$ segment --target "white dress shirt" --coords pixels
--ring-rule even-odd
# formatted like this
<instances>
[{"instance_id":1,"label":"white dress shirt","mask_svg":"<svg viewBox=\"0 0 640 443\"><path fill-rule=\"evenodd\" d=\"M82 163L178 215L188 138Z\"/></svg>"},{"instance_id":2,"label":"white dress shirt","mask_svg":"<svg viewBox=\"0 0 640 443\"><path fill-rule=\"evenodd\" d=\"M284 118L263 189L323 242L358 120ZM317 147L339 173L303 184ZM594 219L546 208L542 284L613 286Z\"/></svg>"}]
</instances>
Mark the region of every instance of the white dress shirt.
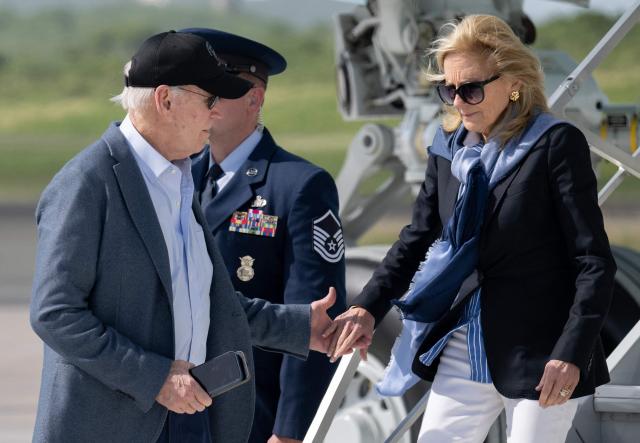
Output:
<instances>
[{"instance_id":1,"label":"white dress shirt","mask_svg":"<svg viewBox=\"0 0 640 443\"><path fill-rule=\"evenodd\" d=\"M151 146L140 134L127 116L120 125L120 129L127 140L144 178L165 240L170 264L173 297L172 306L176 360L186 360L198 365L206 360L206 343L210 321L210 300L209 296L212 279L213 267L207 251L202 228L197 222L191 208L194 191L190 158L170 162Z\"/></svg>"}]
</instances>

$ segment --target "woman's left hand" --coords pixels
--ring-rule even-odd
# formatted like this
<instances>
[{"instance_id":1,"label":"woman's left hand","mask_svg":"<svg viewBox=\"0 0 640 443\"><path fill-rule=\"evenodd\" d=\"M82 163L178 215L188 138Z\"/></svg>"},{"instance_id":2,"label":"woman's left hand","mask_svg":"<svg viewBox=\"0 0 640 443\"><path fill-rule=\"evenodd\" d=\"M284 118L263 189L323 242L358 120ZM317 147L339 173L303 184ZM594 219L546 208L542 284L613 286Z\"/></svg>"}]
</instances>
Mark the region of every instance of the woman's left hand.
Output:
<instances>
[{"instance_id":1,"label":"woman's left hand","mask_svg":"<svg viewBox=\"0 0 640 443\"><path fill-rule=\"evenodd\" d=\"M580 375L580 371L578 367L571 363L558 360L550 360L546 365L543 375L538 385L535 389L540 392L539 405L544 408L550 406L563 404L570 399L573 392L579 381Z\"/></svg>"}]
</instances>

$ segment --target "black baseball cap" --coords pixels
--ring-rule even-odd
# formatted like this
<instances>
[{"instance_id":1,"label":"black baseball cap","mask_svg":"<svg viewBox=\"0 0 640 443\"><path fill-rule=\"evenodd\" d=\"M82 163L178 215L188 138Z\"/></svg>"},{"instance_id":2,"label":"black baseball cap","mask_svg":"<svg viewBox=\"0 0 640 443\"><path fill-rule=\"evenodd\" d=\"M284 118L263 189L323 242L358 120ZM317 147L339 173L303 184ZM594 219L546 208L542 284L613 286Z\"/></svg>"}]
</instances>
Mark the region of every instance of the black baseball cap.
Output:
<instances>
[{"instance_id":1,"label":"black baseball cap","mask_svg":"<svg viewBox=\"0 0 640 443\"><path fill-rule=\"evenodd\" d=\"M211 44L206 40L196 35L169 31L152 36L145 41L132 58L129 73L125 78L125 86L144 87L195 85L208 92L219 97L233 99L241 97L253 86L250 82L226 72L225 68L218 58Z\"/></svg>"}]
</instances>

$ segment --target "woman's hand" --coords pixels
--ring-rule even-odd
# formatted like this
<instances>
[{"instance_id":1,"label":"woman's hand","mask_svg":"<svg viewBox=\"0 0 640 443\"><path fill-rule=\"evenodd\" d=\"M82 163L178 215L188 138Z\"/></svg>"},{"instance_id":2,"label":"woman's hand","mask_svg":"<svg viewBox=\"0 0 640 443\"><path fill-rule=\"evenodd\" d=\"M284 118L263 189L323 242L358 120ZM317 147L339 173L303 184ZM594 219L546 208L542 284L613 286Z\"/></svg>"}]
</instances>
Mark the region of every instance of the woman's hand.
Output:
<instances>
[{"instance_id":1,"label":"woman's hand","mask_svg":"<svg viewBox=\"0 0 640 443\"><path fill-rule=\"evenodd\" d=\"M367 349L371 343L375 324L375 319L366 309L359 307L353 307L334 319L332 325L323 332L323 337L331 339L327 353L333 363L340 357L350 353L355 349L359 349L361 357L366 361L367 355Z\"/></svg>"},{"instance_id":2,"label":"woman's hand","mask_svg":"<svg viewBox=\"0 0 640 443\"><path fill-rule=\"evenodd\" d=\"M543 375L538 385L535 389L540 392L539 405L544 408L550 406L564 404L569 400L580 378L580 372L578 367L571 363L558 360L550 360L546 365Z\"/></svg>"}]
</instances>

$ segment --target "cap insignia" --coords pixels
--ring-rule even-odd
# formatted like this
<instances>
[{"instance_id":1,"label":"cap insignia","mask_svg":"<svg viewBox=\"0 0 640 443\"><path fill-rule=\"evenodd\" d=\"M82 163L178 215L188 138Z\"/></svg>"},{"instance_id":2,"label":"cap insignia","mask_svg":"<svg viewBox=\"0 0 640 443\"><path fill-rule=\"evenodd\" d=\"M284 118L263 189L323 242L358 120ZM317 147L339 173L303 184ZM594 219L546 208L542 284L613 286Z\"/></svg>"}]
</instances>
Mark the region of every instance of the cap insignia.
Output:
<instances>
[{"instance_id":1,"label":"cap insignia","mask_svg":"<svg viewBox=\"0 0 640 443\"><path fill-rule=\"evenodd\" d=\"M205 43L205 45L207 50L210 55L218 60L217 54L211 45L207 40Z\"/></svg>"}]
</instances>

